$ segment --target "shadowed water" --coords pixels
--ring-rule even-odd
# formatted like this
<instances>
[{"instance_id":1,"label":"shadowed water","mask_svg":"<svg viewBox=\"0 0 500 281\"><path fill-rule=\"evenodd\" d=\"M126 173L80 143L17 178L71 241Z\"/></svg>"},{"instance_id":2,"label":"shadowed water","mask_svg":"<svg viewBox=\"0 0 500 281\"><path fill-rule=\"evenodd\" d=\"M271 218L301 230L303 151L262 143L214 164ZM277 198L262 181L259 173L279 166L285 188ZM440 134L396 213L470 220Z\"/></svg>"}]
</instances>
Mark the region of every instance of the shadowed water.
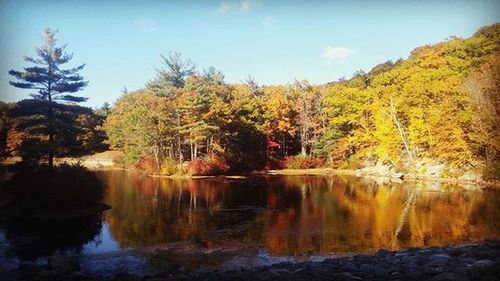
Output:
<instances>
[{"instance_id":1,"label":"shadowed water","mask_svg":"<svg viewBox=\"0 0 500 281\"><path fill-rule=\"evenodd\" d=\"M100 171L99 176L106 187L104 202L113 207L99 216L83 220L51 223L3 221L0 230L0 256L21 259L43 258L62 251L73 251L82 255L110 253L125 249L146 250L175 246L190 249L252 248L267 253L272 256L331 255L355 252L359 253L372 252L379 248L396 249L472 242L500 237L500 192L438 184L414 183L386 184L352 177L330 176L273 176L236 179L164 179L147 177L124 171Z\"/></svg>"}]
</instances>

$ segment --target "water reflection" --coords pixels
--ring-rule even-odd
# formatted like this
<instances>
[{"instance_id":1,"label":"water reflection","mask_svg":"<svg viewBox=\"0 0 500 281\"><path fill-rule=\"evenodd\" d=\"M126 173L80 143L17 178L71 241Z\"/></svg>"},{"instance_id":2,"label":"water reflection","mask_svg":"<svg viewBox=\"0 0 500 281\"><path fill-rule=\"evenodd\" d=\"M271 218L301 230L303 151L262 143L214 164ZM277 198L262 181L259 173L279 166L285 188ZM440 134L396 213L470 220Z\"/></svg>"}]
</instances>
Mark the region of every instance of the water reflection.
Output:
<instances>
[{"instance_id":1,"label":"water reflection","mask_svg":"<svg viewBox=\"0 0 500 281\"><path fill-rule=\"evenodd\" d=\"M49 257L56 253L63 253L68 252L77 253L81 252L85 243L92 241L101 230L102 224L102 220L101 216L96 214L92 216L68 220L49 220L10 218L5 220L3 226L5 239L8 243L5 255L16 257L24 261L34 261L41 257Z\"/></svg>"},{"instance_id":2,"label":"water reflection","mask_svg":"<svg viewBox=\"0 0 500 281\"><path fill-rule=\"evenodd\" d=\"M107 186L106 202L114 207L103 215L112 235L122 246L131 247L155 246L175 242L181 242L206 247L216 247L242 244L265 248L274 255L322 254L348 252L364 252L379 248L397 249L405 247L438 245L473 241L500 237L499 210L500 196L499 192L471 191L458 187L442 186L430 188L423 184L398 184L386 185L345 177L280 177L254 178L243 180L213 179L181 180L149 178L121 171L100 173Z\"/></svg>"}]
</instances>

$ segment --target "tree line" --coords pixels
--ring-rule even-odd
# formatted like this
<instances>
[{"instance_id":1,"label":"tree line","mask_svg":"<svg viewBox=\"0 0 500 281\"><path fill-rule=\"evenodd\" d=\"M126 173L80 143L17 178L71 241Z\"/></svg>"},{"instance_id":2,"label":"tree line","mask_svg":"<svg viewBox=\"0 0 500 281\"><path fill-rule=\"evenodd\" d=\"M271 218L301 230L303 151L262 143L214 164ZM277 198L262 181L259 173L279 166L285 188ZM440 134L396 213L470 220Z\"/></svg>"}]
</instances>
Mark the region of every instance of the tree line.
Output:
<instances>
[{"instance_id":1,"label":"tree line","mask_svg":"<svg viewBox=\"0 0 500 281\"><path fill-rule=\"evenodd\" d=\"M152 171L165 174L181 173L210 174L267 168L307 168L321 166L357 168L379 162L401 170L422 170L426 168L425 163L441 163L451 167L463 169L484 169L498 176L500 143L498 107L500 109L499 70L500 23L482 28L471 37L466 39L453 37L437 44L415 48L407 59L382 63L367 72L357 71L352 78L315 86L306 81L297 81L284 85L259 85L251 76L241 83L226 83L222 72L212 67L201 70L191 61L183 59L180 53L173 52L161 57L161 66L154 77L142 89L130 92L125 91L112 107L100 110L105 112L99 120L89 126L88 138L83 138L81 132L75 135L77 140L105 140L110 147L124 151L124 162L130 164L149 165ZM56 93L78 91L86 84L75 75L71 83L80 83ZM82 100L61 94L69 107ZM38 132L50 141L50 129L55 122ZM40 88L38 100L46 100L48 91ZM70 77L82 67L61 73ZM20 72L11 72L18 78L27 78ZM6 135L13 135L2 130L2 144ZM53 146L63 150L65 143ZM14 86L31 88L22 83ZM26 137L21 137L21 143L26 142ZM22 100L15 107L27 102ZM31 58L28 62L38 62Z\"/></svg>"}]
</instances>

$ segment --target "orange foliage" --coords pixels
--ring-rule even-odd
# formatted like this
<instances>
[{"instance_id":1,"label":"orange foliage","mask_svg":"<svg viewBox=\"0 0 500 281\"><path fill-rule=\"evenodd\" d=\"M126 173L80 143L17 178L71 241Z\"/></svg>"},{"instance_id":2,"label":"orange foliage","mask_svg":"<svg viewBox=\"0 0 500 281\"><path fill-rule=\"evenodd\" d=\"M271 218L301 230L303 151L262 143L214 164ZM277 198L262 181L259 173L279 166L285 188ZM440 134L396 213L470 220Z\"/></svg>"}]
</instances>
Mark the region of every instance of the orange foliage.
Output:
<instances>
[{"instance_id":1,"label":"orange foliage","mask_svg":"<svg viewBox=\"0 0 500 281\"><path fill-rule=\"evenodd\" d=\"M199 176L206 175L219 175L227 173L230 168L226 160L221 157L216 156L212 156L207 159L195 159L189 162L188 166L188 170L191 175L195 175Z\"/></svg>"},{"instance_id":2,"label":"orange foliage","mask_svg":"<svg viewBox=\"0 0 500 281\"><path fill-rule=\"evenodd\" d=\"M150 158L147 158L143 159L134 164L133 169L138 170L145 173L150 174L154 173L156 169L156 165L154 160Z\"/></svg>"}]
</instances>

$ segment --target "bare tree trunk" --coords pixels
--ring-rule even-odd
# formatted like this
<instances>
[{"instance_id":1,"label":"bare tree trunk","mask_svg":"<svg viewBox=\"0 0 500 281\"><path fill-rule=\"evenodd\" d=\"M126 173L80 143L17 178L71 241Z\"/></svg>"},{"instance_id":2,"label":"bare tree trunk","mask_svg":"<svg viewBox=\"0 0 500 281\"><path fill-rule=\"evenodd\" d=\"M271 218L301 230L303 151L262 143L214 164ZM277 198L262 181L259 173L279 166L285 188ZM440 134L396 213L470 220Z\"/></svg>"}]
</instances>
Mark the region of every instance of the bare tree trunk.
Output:
<instances>
[{"instance_id":1,"label":"bare tree trunk","mask_svg":"<svg viewBox=\"0 0 500 281\"><path fill-rule=\"evenodd\" d=\"M157 167L157 170L160 170L160 164L159 153L159 149L156 143L153 147L153 153L155 158L155 162Z\"/></svg>"},{"instance_id":2,"label":"bare tree trunk","mask_svg":"<svg viewBox=\"0 0 500 281\"><path fill-rule=\"evenodd\" d=\"M306 146L307 140L307 129L305 125L302 125L301 132L301 152L302 156L306 156L307 154Z\"/></svg>"},{"instance_id":3,"label":"bare tree trunk","mask_svg":"<svg viewBox=\"0 0 500 281\"><path fill-rule=\"evenodd\" d=\"M197 159L198 155L198 145L195 141L194 146L194 159Z\"/></svg>"},{"instance_id":4,"label":"bare tree trunk","mask_svg":"<svg viewBox=\"0 0 500 281\"><path fill-rule=\"evenodd\" d=\"M181 142L181 137L179 133L177 133L177 149L179 160L179 164L182 165L183 161L182 149ZM180 114L177 112L176 111L177 117L177 126L179 129L180 125Z\"/></svg>"},{"instance_id":5,"label":"bare tree trunk","mask_svg":"<svg viewBox=\"0 0 500 281\"><path fill-rule=\"evenodd\" d=\"M194 153L193 149L194 151L193 146L193 144L194 143L190 142L190 153L191 157L190 157L192 162L193 159L194 161Z\"/></svg>"},{"instance_id":6,"label":"bare tree trunk","mask_svg":"<svg viewBox=\"0 0 500 281\"><path fill-rule=\"evenodd\" d=\"M210 138L207 138L206 143L207 141L206 148L206 155L209 156L210 152Z\"/></svg>"},{"instance_id":7,"label":"bare tree trunk","mask_svg":"<svg viewBox=\"0 0 500 281\"><path fill-rule=\"evenodd\" d=\"M396 111L394 105L393 99L391 96L390 103L390 114L393 121L397 127L402 141L404 145L406 151L412 163L414 162L413 154L410 149L410 144L405 132L396 116Z\"/></svg>"}]
</instances>

